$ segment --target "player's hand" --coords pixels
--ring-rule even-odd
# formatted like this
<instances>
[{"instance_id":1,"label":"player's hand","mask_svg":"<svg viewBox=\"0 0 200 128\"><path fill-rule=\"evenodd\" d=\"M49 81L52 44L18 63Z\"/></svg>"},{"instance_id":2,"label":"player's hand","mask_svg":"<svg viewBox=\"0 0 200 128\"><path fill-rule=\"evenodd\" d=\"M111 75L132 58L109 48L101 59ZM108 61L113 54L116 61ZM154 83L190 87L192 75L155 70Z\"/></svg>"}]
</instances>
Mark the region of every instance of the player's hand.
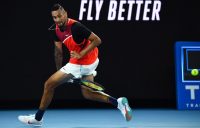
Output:
<instances>
[{"instance_id":1,"label":"player's hand","mask_svg":"<svg viewBox=\"0 0 200 128\"><path fill-rule=\"evenodd\" d=\"M82 56L78 53L75 51L71 51L70 55L72 59L73 58L80 59Z\"/></svg>"}]
</instances>

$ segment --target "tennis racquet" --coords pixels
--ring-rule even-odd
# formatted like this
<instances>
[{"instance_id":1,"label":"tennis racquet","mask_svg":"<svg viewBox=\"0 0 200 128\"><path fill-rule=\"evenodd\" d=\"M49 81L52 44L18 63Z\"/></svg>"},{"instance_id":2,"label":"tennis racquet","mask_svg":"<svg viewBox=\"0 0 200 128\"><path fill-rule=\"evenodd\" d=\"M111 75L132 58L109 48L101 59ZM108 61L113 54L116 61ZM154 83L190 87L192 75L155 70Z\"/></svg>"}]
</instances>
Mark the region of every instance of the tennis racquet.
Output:
<instances>
[{"instance_id":1,"label":"tennis racquet","mask_svg":"<svg viewBox=\"0 0 200 128\"><path fill-rule=\"evenodd\" d=\"M78 79L74 79L74 83L78 83L79 85L83 85L92 89L96 91L104 91L105 89L101 84L87 80Z\"/></svg>"}]
</instances>

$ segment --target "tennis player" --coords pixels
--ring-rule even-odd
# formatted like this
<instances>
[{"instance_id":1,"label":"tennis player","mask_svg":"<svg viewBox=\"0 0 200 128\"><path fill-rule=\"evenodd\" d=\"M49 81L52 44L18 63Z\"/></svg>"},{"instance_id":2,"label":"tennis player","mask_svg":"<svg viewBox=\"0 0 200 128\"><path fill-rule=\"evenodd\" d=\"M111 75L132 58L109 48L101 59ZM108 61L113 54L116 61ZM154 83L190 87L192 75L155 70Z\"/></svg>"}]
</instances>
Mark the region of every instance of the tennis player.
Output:
<instances>
[{"instance_id":1,"label":"tennis player","mask_svg":"<svg viewBox=\"0 0 200 128\"><path fill-rule=\"evenodd\" d=\"M51 14L55 23L55 27L54 31L55 35L54 41L55 45L55 58L56 66L58 71L51 76L44 84L44 90L43 94L38 111L32 115L22 115L18 116L19 121L26 124L37 126L41 126L43 121L43 116L47 108L51 102L54 94L55 88L62 84L66 82L73 81L74 78L80 78L84 80L94 81L94 77L97 75L95 70L97 67L99 62L98 55L98 50L97 46L101 44L100 38L86 27L79 22L68 17L67 13L63 7L58 4L56 4L52 7ZM117 98L119 99L114 98L103 92L95 91L85 86L81 86L82 93L85 98L91 100L109 103L117 107L121 112L127 121L131 120L132 116L132 112L128 102L127 98L123 97ZM63 52L62 51L62 44L67 47L70 53L70 57L69 61L66 65L62 67Z\"/></svg>"}]
</instances>

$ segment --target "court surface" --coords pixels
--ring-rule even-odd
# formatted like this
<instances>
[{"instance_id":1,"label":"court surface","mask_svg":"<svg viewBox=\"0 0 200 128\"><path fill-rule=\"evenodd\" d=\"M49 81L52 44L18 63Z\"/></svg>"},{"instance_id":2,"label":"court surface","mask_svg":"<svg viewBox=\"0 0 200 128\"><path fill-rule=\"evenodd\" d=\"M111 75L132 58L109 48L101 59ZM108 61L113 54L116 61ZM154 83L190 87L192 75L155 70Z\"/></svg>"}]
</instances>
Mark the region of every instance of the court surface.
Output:
<instances>
[{"instance_id":1,"label":"court surface","mask_svg":"<svg viewBox=\"0 0 200 128\"><path fill-rule=\"evenodd\" d=\"M55 109L47 110L44 117L44 122L42 128L200 128L200 111L180 111L172 109L137 109L133 110L133 118L130 122L126 122L122 116L119 110L115 109L60 109L62 110ZM21 114L33 114L37 110L0 110L0 128L33 128L33 127L21 123L17 120L17 116Z\"/></svg>"}]
</instances>

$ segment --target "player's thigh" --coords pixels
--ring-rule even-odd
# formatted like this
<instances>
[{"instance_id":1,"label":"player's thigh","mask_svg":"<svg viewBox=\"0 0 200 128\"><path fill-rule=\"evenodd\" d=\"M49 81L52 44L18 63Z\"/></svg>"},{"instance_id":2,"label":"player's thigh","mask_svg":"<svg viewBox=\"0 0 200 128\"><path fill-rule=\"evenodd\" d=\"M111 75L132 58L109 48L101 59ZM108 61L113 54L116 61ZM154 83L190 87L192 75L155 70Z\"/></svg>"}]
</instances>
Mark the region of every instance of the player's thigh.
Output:
<instances>
[{"instance_id":1,"label":"player's thigh","mask_svg":"<svg viewBox=\"0 0 200 128\"><path fill-rule=\"evenodd\" d=\"M85 75L81 77L83 78L81 79L91 81L93 82L94 80L94 76L92 75ZM91 91L93 90L87 87L82 85L81 87L82 91L82 93L86 92L87 91Z\"/></svg>"},{"instance_id":2,"label":"player's thigh","mask_svg":"<svg viewBox=\"0 0 200 128\"><path fill-rule=\"evenodd\" d=\"M57 86L68 81L69 79L73 78L73 75L72 74L68 74L63 72L59 70L60 71L58 71L51 76L46 82L45 84L48 85L53 86Z\"/></svg>"},{"instance_id":3,"label":"player's thigh","mask_svg":"<svg viewBox=\"0 0 200 128\"><path fill-rule=\"evenodd\" d=\"M82 76L82 79L85 80L92 81L93 82L94 81L94 77L92 73L91 75L86 75Z\"/></svg>"}]
</instances>

